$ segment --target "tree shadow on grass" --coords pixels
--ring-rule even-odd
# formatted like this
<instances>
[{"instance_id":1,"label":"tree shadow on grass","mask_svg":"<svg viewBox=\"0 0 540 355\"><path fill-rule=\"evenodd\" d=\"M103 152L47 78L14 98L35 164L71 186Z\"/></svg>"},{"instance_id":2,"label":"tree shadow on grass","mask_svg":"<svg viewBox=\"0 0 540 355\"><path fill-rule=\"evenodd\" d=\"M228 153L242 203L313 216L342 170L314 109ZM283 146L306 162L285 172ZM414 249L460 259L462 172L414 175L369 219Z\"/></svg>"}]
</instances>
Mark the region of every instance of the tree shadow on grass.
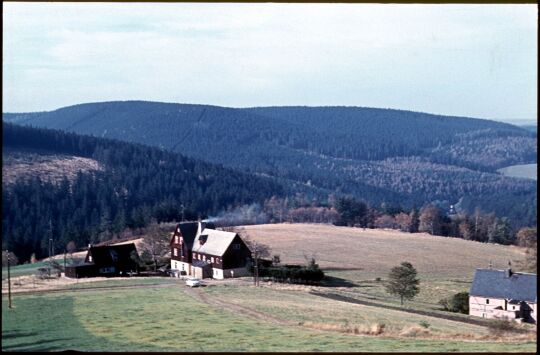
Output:
<instances>
[{"instance_id":1,"label":"tree shadow on grass","mask_svg":"<svg viewBox=\"0 0 540 355\"><path fill-rule=\"evenodd\" d=\"M16 330L11 330L13 331L8 331L2 332L2 340L13 338L22 337L33 336L38 334L35 332L27 332Z\"/></svg>"},{"instance_id":2,"label":"tree shadow on grass","mask_svg":"<svg viewBox=\"0 0 540 355\"><path fill-rule=\"evenodd\" d=\"M325 287L359 287L359 285L352 282L348 280L342 278L331 276L326 275L322 281L321 280L320 286Z\"/></svg>"}]
</instances>

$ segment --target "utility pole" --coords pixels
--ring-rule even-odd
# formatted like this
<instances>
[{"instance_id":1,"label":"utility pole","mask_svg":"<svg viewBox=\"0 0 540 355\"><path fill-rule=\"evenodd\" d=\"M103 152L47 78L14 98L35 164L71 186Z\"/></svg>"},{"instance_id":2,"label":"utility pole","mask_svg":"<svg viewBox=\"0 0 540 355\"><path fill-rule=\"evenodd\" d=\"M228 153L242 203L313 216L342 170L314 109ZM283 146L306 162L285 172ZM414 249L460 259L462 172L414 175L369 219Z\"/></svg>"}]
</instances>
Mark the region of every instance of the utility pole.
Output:
<instances>
[{"instance_id":1,"label":"utility pole","mask_svg":"<svg viewBox=\"0 0 540 355\"><path fill-rule=\"evenodd\" d=\"M11 310L12 307L11 293L11 289L10 270L10 257L9 250L7 250L7 258L8 276L8 306Z\"/></svg>"},{"instance_id":2,"label":"utility pole","mask_svg":"<svg viewBox=\"0 0 540 355\"><path fill-rule=\"evenodd\" d=\"M49 220L49 257L48 270L48 274L50 280L51 274L51 269L52 245L52 221L50 217Z\"/></svg>"},{"instance_id":3,"label":"utility pole","mask_svg":"<svg viewBox=\"0 0 540 355\"><path fill-rule=\"evenodd\" d=\"M49 254L48 273L49 279L51 275L51 265L52 259L51 261L52 253L52 238L49 238Z\"/></svg>"},{"instance_id":4,"label":"utility pole","mask_svg":"<svg viewBox=\"0 0 540 355\"><path fill-rule=\"evenodd\" d=\"M253 254L255 262L254 265L254 285L257 286L259 285L258 270L258 259L257 252L256 250Z\"/></svg>"}]
</instances>

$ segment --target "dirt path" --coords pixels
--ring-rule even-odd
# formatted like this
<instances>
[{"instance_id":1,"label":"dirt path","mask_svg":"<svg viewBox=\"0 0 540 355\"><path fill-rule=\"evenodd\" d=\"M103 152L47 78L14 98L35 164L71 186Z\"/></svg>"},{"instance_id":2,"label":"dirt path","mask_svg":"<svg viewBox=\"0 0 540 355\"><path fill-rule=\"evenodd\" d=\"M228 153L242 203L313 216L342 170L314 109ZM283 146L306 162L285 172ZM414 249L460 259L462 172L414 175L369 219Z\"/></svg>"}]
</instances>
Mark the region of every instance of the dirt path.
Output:
<instances>
[{"instance_id":1,"label":"dirt path","mask_svg":"<svg viewBox=\"0 0 540 355\"><path fill-rule=\"evenodd\" d=\"M202 289L198 288L192 288L187 286L183 288L185 293L198 300L212 306L227 310L236 314L241 314L256 319L280 325L298 325L290 321L264 313L248 307L239 305L214 298L208 296Z\"/></svg>"}]
</instances>

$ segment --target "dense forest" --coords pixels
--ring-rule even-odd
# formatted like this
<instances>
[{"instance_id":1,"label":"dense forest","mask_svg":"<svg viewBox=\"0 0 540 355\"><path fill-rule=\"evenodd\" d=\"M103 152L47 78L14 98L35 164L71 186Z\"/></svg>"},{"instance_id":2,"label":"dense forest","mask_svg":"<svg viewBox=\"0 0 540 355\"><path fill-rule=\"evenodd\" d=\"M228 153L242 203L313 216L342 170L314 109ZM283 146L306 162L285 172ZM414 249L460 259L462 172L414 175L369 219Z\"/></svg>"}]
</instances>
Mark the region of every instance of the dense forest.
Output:
<instances>
[{"instance_id":1,"label":"dense forest","mask_svg":"<svg viewBox=\"0 0 540 355\"><path fill-rule=\"evenodd\" d=\"M204 217L230 207L264 200L273 195L283 195L284 187L269 178L253 176L151 147L51 130L24 127L3 122L3 146L10 149L21 148L91 158L99 162L103 169L79 174L71 182L66 178L56 182L42 180L39 175L20 179L9 185L3 184L2 205L3 249L14 251L20 261L27 261L34 252L38 258L46 256L49 237L54 236L54 244L63 248L71 240L80 247L89 243L111 238L113 234L123 231L125 227L133 228L144 227L153 217L159 222Z\"/></svg>"},{"instance_id":2,"label":"dense forest","mask_svg":"<svg viewBox=\"0 0 540 355\"><path fill-rule=\"evenodd\" d=\"M373 206L396 205L408 210L434 203L447 211L452 204L458 213L473 214L477 208L487 214L493 213L499 218L507 217L512 228L536 225L537 188L534 180L505 177L497 172L499 168L516 164L537 163L537 133L509 124L473 118L444 116L398 110L354 107L270 107L237 109L213 106L134 101L123 101L76 105L49 112L27 113L3 113L3 119L17 124L60 129L76 133L115 139L158 147L161 155L166 150L262 177L270 177L288 195L301 192L318 205L326 204L329 194L350 195ZM209 212L208 205L221 206L234 203L202 202L202 211ZM110 168L119 162L111 161Z\"/></svg>"}]
</instances>

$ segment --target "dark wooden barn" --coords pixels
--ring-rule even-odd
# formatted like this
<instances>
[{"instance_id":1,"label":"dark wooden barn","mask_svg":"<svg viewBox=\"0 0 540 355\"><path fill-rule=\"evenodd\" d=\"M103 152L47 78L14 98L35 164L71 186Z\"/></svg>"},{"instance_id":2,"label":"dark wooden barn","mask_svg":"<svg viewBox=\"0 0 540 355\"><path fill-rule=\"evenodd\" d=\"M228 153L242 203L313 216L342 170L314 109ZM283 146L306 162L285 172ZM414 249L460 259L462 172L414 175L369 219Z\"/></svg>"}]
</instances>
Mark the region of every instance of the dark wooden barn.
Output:
<instances>
[{"instance_id":1,"label":"dark wooden barn","mask_svg":"<svg viewBox=\"0 0 540 355\"><path fill-rule=\"evenodd\" d=\"M103 246L94 246L90 247L83 264L66 267L65 272L66 277L76 278L104 276L108 277L117 276L124 276L139 272L139 268L138 263L139 257L134 243Z\"/></svg>"}]
</instances>

